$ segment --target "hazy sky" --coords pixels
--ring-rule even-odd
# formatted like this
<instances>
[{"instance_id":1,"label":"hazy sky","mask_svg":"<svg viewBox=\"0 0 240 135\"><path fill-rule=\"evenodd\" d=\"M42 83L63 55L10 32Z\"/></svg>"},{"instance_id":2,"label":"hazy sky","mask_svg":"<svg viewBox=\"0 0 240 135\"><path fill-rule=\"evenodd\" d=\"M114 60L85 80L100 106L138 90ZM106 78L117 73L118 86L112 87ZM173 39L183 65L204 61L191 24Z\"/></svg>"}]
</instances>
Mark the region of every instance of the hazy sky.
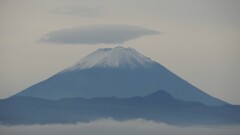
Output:
<instances>
[{"instance_id":1,"label":"hazy sky","mask_svg":"<svg viewBox=\"0 0 240 135\"><path fill-rule=\"evenodd\" d=\"M160 63L178 75L209 94L234 104L240 104L240 22L240 0L234 0L147 0L90 0L86 1L80 0L0 0L0 88L0 98L5 98L18 92L34 84L47 78L61 70L71 65L91 52L99 48L110 47L115 47L117 43L123 43L125 47L130 47L134 48L146 56ZM70 41L60 45L56 42L40 42L43 37L51 33L67 30L70 28L83 28L91 26L97 26L100 24L106 25L131 26L130 32L134 31L132 37L125 37L120 41L110 41L115 44L104 44L107 42L101 42L101 44L86 44L90 42L75 43L73 46ZM145 33L147 30L160 32L160 34L150 35ZM136 31L141 31L140 36ZM118 26L113 28L119 30ZM92 38L97 38L95 34ZM140 29L133 29L136 27Z\"/></svg>"},{"instance_id":2,"label":"hazy sky","mask_svg":"<svg viewBox=\"0 0 240 135\"><path fill-rule=\"evenodd\" d=\"M140 119L124 121L123 122L115 121L111 119L106 119L102 120L93 121L88 123L81 123L73 125L70 124L66 125L56 124L58 125L33 125L27 126L23 125L17 126L6 126L0 125L1 135L67 135L123 135L239 135L239 125L233 126L219 126L211 127L201 126L183 127L167 125L162 123L157 123Z\"/></svg>"}]
</instances>

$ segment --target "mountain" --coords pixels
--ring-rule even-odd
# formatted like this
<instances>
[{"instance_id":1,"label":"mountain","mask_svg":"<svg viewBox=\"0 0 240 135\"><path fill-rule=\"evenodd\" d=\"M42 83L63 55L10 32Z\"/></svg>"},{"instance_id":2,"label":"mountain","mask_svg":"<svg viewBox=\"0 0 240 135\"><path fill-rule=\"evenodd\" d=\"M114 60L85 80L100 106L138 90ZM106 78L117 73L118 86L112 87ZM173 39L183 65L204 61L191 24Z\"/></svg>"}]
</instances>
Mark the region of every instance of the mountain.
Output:
<instances>
[{"instance_id":1,"label":"mountain","mask_svg":"<svg viewBox=\"0 0 240 135\"><path fill-rule=\"evenodd\" d=\"M118 120L125 120L141 118L158 122L163 122L168 124L183 125L231 125L240 124L240 106L232 105L214 106L208 106L198 102L190 102L176 99L167 92L160 90L145 96L137 96L128 98L106 97L97 97L88 99L80 97L74 98L66 98L58 100L51 100L32 97L15 96L7 99L0 100L0 123L5 125L34 124L52 124L61 123L65 124L69 123L86 122L106 118L112 118Z\"/></svg>"},{"instance_id":2,"label":"mountain","mask_svg":"<svg viewBox=\"0 0 240 135\"><path fill-rule=\"evenodd\" d=\"M137 96L143 96L161 89L171 94L174 98L189 101L194 101L203 103L207 105L223 105L228 103L207 94L176 75L163 66L147 57L144 56L134 49L130 48L117 47L115 48L111 48L99 49L84 58L72 66L69 67L47 79L32 86L15 95L16 96L28 96L56 100L69 97L82 97L86 98L101 97L109 97L113 96L123 98Z\"/></svg>"}]
</instances>

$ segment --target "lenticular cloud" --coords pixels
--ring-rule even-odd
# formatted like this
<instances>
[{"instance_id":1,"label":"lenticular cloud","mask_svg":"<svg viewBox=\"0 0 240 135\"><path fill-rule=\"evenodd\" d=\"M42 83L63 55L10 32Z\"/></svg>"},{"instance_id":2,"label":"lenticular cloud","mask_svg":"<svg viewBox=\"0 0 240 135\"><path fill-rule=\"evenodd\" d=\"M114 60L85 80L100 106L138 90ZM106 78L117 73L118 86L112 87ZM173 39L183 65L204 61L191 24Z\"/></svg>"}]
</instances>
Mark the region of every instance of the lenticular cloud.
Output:
<instances>
[{"instance_id":1,"label":"lenticular cloud","mask_svg":"<svg viewBox=\"0 0 240 135\"><path fill-rule=\"evenodd\" d=\"M51 32L43 36L40 40L40 42L50 43L63 44L87 44L91 45L98 44L122 44L130 40L138 38L143 36L150 35L155 35L160 33L157 31L151 30L137 26L128 25L110 24L100 24L98 25L92 25L77 27L68 28L56 31Z\"/></svg>"}]
</instances>

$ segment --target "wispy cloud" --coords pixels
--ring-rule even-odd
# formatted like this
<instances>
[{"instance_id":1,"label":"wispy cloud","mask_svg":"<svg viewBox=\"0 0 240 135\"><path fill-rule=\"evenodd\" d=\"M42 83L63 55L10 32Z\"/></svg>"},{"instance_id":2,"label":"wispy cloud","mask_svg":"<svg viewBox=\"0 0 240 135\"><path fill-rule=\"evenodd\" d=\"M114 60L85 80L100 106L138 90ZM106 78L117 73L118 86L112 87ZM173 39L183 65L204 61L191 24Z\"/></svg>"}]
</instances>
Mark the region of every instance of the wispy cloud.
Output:
<instances>
[{"instance_id":1,"label":"wispy cloud","mask_svg":"<svg viewBox=\"0 0 240 135\"><path fill-rule=\"evenodd\" d=\"M43 36L40 40L40 42L50 43L65 44L92 44L90 45L97 44L122 44L130 40L138 38L143 36L150 35L155 35L160 33L157 31L147 29L142 27L130 25L110 24L100 24L98 25L93 25L77 27L63 29L61 30L51 32Z\"/></svg>"},{"instance_id":2,"label":"wispy cloud","mask_svg":"<svg viewBox=\"0 0 240 135\"><path fill-rule=\"evenodd\" d=\"M103 9L99 6L91 7L75 6L68 6L64 7L60 7L53 10L52 9L52 13L56 14L65 15L79 16L82 17L97 17L104 16L104 14Z\"/></svg>"}]
</instances>

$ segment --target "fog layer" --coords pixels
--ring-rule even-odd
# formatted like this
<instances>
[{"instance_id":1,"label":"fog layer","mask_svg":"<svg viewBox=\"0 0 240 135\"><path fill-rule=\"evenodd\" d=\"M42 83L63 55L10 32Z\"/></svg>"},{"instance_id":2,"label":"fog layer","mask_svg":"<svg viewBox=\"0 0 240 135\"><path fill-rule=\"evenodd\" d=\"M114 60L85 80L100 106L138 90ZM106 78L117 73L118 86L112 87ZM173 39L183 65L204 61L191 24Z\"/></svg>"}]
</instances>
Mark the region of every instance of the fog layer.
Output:
<instances>
[{"instance_id":1,"label":"fog layer","mask_svg":"<svg viewBox=\"0 0 240 135\"><path fill-rule=\"evenodd\" d=\"M240 131L239 132L240 125L234 126L229 126L205 127L201 126L197 127L198 126L188 127L181 127L168 125L161 123L157 123L140 119L125 121L117 121L110 119L105 119L103 120L99 120L88 123L83 123L63 125L59 124L53 125L34 125L26 126L22 125L18 126L6 126L0 125L0 134L3 135L114 135L160 135L158 134L165 135L205 135L203 134L210 135L239 135Z\"/></svg>"}]
</instances>

